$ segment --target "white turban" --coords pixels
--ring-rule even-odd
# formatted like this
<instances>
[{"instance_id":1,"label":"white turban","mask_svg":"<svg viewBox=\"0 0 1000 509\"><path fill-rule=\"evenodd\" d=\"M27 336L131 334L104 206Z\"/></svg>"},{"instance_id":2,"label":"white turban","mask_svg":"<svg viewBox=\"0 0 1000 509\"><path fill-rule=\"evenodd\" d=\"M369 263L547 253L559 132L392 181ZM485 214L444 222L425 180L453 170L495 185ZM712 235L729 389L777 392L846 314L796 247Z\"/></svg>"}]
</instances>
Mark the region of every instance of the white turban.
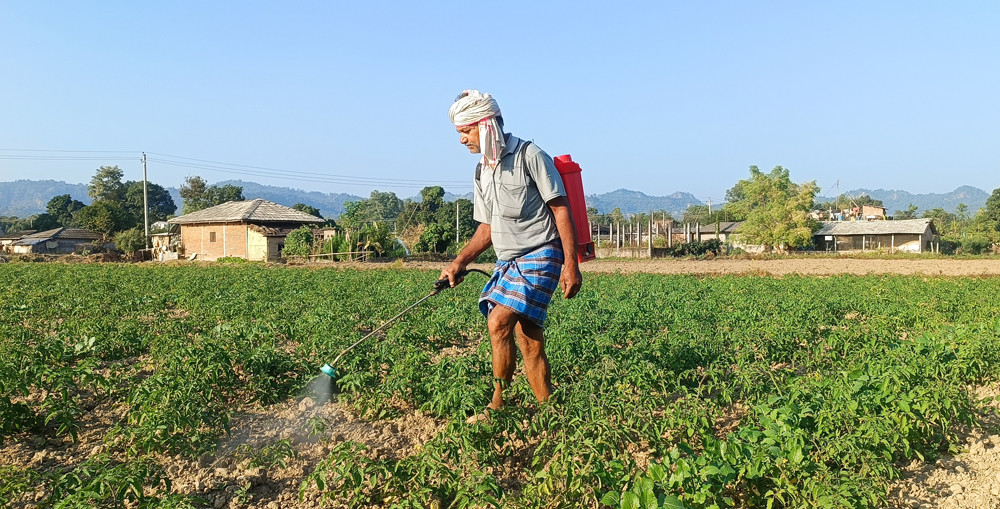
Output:
<instances>
[{"instance_id":1,"label":"white turban","mask_svg":"<svg viewBox=\"0 0 1000 509\"><path fill-rule=\"evenodd\" d=\"M477 90L464 90L456 99L449 109L449 116L454 125L458 127L478 124L479 138L483 161L494 170L505 147L505 142L497 118L501 113L495 99L488 93L482 93Z\"/></svg>"}]
</instances>

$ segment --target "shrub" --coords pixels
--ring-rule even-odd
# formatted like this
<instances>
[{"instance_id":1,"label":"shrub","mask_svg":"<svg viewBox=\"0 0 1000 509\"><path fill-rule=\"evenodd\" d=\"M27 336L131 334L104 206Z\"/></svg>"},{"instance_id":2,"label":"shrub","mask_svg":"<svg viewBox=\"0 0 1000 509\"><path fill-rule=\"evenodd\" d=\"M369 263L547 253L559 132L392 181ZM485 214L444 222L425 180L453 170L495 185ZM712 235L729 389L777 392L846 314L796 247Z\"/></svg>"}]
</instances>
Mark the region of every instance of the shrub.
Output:
<instances>
[{"instance_id":1,"label":"shrub","mask_svg":"<svg viewBox=\"0 0 1000 509\"><path fill-rule=\"evenodd\" d=\"M132 255L146 246L146 239L143 231L138 228L133 228L116 233L114 237L114 243L116 247L128 256Z\"/></svg>"},{"instance_id":2,"label":"shrub","mask_svg":"<svg viewBox=\"0 0 1000 509\"><path fill-rule=\"evenodd\" d=\"M282 253L284 257L293 256L306 256L310 254L313 240L312 229L307 226L303 226L294 230L287 235Z\"/></svg>"}]
</instances>

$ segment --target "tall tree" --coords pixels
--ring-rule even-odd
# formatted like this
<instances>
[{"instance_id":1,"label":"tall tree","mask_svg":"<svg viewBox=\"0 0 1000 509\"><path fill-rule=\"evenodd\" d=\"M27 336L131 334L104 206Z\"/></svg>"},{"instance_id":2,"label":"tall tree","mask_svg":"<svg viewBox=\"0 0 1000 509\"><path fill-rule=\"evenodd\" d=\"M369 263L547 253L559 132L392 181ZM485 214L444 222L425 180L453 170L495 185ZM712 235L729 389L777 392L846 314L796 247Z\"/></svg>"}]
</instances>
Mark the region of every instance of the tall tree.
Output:
<instances>
[{"instance_id":1,"label":"tall tree","mask_svg":"<svg viewBox=\"0 0 1000 509\"><path fill-rule=\"evenodd\" d=\"M72 214L86 206L85 204L77 200L72 199L71 195L65 194L51 198L47 205L47 213L54 218L59 225L65 227L72 227L76 224Z\"/></svg>"},{"instance_id":2,"label":"tall tree","mask_svg":"<svg viewBox=\"0 0 1000 509\"><path fill-rule=\"evenodd\" d=\"M242 186L238 186L230 184L222 186L210 186L206 191L207 202L209 207L232 201L244 201L245 199Z\"/></svg>"},{"instance_id":3,"label":"tall tree","mask_svg":"<svg viewBox=\"0 0 1000 509\"><path fill-rule=\"evenodd\" d=\"M991 195L987 198L983 212L985 219L1000 223L1000 188L998 188L993 190Z\"/></svg>"},{"instance_id":4,"label":"tall tree","mask_svg":"<svg viewBox=\"0 0 1000 509\"><path fill-rule=\"evenodd\" d=\"M439 208L444 204L444 189L440 186L429 186L424 188L420 191L421 197L421 201L418 214L421 223L426 224L434 222L434 217Z\"/></svg>"},{"instance_id":5,"label":"tall tree","mask_svg":"<svg viewBox=\"0 0 1000 509\"><path fill-rule=\"evenodd\" d=\"M100 201L104 200L120 203L124 197L124 186L122 182L123 171L116 166L103 166L99 168L88 186L88 195L95 201Z\"/></svg>"},{"instance_id":6,"label":"tall tree","mask_svg":"<svg viewBox=\"0 0 1000 509\"><path fill-rule=\"evenodd\" d=\"M177 208L169 192L158 184L147 182L146 189L146 202L148 202L148 214L150 222L163 221L176 212ZM130 181L125 183L125 190L123 204L123 209L129 217L129 222L134 226L143 226L144 216L143 183L139 181Z\"/></svg>"},{"instance_id":7,"label":"tall tree","mask_svg":"<svg viewBox=\"0 0 1000 509\"><path fill-rule=\"evenodd\" d=\"M778 165L767 175L754 166L750 166L750 179L742 180L738 183L743 192L743 199L725 205L732 213L747 218L739 228L738 239L744 243L762 245L766 251L777 250L781 252L790 249L805 247L812 244L812 235L820 226L809 214L815 195L819 190L814 181L797 185L791 181L788 170Z\"/></svg>"},{"instance_id":8,"label":"tall tree","mask_svg":"<svg viewBox=\"0 0 1000 509\"><path fill-rule=\"evenodd\" d=\"M207 198L206 193L208 186L207 182L199 176L188 176L180 188L179 193L182 199L182 214L188 214L206 208Z\"/></svg>"},{"instance_id":9,"label":"tall tree","mask_svg":"<svg viewBox=\"0 0 1000 509\"><path fill-rule=\"evenodd\" d=\"M242 187L229 184L222 186L209 186L205 180L198 176L187 176L180 189L180 193L182 200L182 214L186 214L231 201L241 201L245 200Z\"/></svg>"}]
</instances>

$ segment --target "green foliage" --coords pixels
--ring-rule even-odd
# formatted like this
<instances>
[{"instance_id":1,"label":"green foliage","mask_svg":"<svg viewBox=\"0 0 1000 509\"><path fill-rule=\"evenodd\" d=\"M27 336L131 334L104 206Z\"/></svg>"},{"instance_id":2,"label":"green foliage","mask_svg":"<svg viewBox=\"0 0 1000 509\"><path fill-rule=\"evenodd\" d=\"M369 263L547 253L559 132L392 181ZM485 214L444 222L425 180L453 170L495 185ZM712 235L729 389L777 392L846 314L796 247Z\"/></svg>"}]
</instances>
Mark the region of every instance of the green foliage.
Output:
<instances>
[{"instance_id":1,"label":"green foliage","mask_svg":"<svg viewBox=\"0 0 1000 509\"><path fill-rule=\"evenodd\" d=\"M47 212L50 216L54 217L59 226L72 227L77 224L73 216L76 212L85 206L82 202L75 200L68 194L64 194L52 198L48 203L46 208Z\"/></svg>"},{"instance_id":2,"label":"green foliage","mask_svg":"<svg viewBox=\"0 0 1000 509\"><path fill-rule=\"evenodd\" d=\"M113 201L95 201L94 203L79 210L74 216L76 221L81 227L98 232L108 238L115 232L127 228L129 224L129 219L126 213L118 203Z\"/></svg>"},{"instance_id":3,"label":"green foliage","mask_svg":"<svg viewBox=\"0 0 1000 509\"><path fill-rule=\"evenodd\" d=\"M150 223L165 220L176 212L177 208L168 190L157 184L147 181L145 203L148 204L148 216ZM132 225L138 225L144 229L143 221L145 220L143 191L143 181L129 181L124 184L124 195L122 206Z\"/></svg>"},{"instance_id":4,"label":"green foliage","mask_svg":"<svg viewBox=\"0 0 1000 509\"><path fill-rule=\"evenodd\" d=\"M287 460L296 457L297 453L291 443L288 439L283 439L268 445L258 448L252 445L244 444L239 447L236 455L246 459L248 468L259 468L272 469L278 467L284 468L287 467Z\"/></svg>"},{"instance_id":5,"label":"green foliage","mask_svg":"<svg viewBox=\"0 0 1000 509\"><path fill-rule=\"evenodd\" d=\"M681 257L689 256L698 257L702 257L709 254L716 256L723 253L724 250L721 243L718 239L710 239L703 241L694 241L687 243L680 243L667 250L668 256Z\"/></svg>"},{"instance_id":6,"label":"green foliage","mask_svg":"<svg viewBox=\"0 0 1000 509\"><path fill-rule=\"evenodd\" d=\"M450 231L444 226L438 223L432 223L425 226L424 230L415 246L415 250L419 252L432 252L436 253L445 251L450 242L454 241L454 230Z\"/></svg>"},{"instance_id":7,"label":"green foliage","mask_svg":"<svg viewBox=\"0 0 1000 509\"><path fill-rule=\"evenodd\" d=\"M910 203L905 211L900 210L896 210L892 217L896 220L916 219L917 217L916 213L918 209L916 206Z\"/></svg>"},{"instance_id":8,"label":"green foliage","mask_svg":"<svg viewBox=\"0 0 1000 509\"><path fill-rule=\"evenodd\" d=\"M302 203L295 203L291 208L317 217L322 218L322 216L319 209Z\"/></svg>"},{"instance_id":9,"label":"green foliage","mask_svg":"<svg viewBox=\"0 0 1000 509\"><path fill-rule=\"evenodd\" d=\"M136 252L146 247L146 240L144 230L136 227L131 229L122 231L117 233L114 237L115 247L130 256Z\"/></svg>"},{"instance_id":10,"label":"green foliage","mask_svg":"<svg viewBox=\"0 0 1000 509\"><path fill-rule=\"evenodd\" d=\"M312 250L313 235L311 227L307 226L302 226L289 233L286 237L284 247L281 254L286 257L291 256L306 256L310 254Z\"/></svg>"},{"instance_id":11,"label":"green foliage","mask_svg":"<svg viewBox=\"0 0 1000 509\"><path fill-rule=\"evenodd\" d=\"M819 224L809 214L818 188L814 181L798 185L791 182L788 170L777 165L770 174L764 174L755 166L750 166L750 179L740 181L738 185L744 199L727 203L724 208L735 216L746 218L740 227L737 239L745 244L762 245L767 252L776 249L780 251L806 247L812 245L812 233L819 229Z\"/></svg>"},{"instance_id":12,"label":"green foliage","mask_svg":"<svg viewBox=\"0 0 1000 509\"><path fill-rule=\"evenodd\" d=\"M987 199L983 211L983 215L985 219L996 223L1000 223L1000 187L992 191L991 195Z\"/></svg>"},{"instance_id":13,"label":"green foliage","mask_svg":"<svg viewBox=\"0 0 1000 509\"><path fill-rule=\"evenodd\" d=\"M245 200L242 187L229 184L220 187L215 185L209 186L205 180L198 176L188 176L180 188L180 195L182 199L182 214L186 214L214 206L231 201L241 201Z\"/></svg>"},{"instance_id":14,"label":"green foliage","mask_svg":"<svg viewBox=\"0 0 1000 509\"><path fill-rule=\"evenodd\" d=\"M123 201L125 189L122 181L123 171L116 166L103 166L98 169L88 185L88 195L92 198L94 202L103 201L113 202L119 204Z\"/></svg>"},{"instance_id":15,"label":"green foliage","mask_svg":"<svg viewBox=\"0 0 1000 509\"><path fill-rule=\"evenodd\" d=\"M336 442L326 422L312 419L300 433L331 439L331 453L302 478L301 493L317 491L340 506L451 507L595 507L602 503L616 507L877 507L885 504L888 485L910 459L931 461L957 445L956 429L974 424L975 408L968 387L997 380L1000 369L1000 281L978 278L928 278L924 276L734 277L592 274L577 299L554 299L546 329L546 346L557 388L548 404L537 404L523 376L509 386L509 405L483 422L469 426L464 419L481 409L491 390L490 346L476 302L481 282L471 280L414 309L376 341L363 343L338 365L337 399L373 422L360 424L376 429L392 424L381 420L419 410L444 428L406 457L377 453L356 442ZM321 365L428 291L436 270L303 270L252 264L192 266L2 264L0 282L8 293L0 303L0 421L5 440L18 440L24 430L45 436L70 436L91 403L125 405L128 411L104 444L113 452L48 476L30 469L0 466L0 503L20 503L40 489L46 493L42 506L189 507L194 503L170 492L149 454L180 453L193 457L213 451L234 412L295 397ZM281 468L295 457L290 442L280 441L240 452L241 459L265 469ZM505 489L513 477L520 489Z\"/></svg>"},{"instance_id":16,"label":"green foliage","mask_svg":"<svg viewBox=\"0 0 1000 509\"><path fill-rule=\"evenodd\" d=\"M345 211L340 216L340 221L345 227L353 229L358 228L365 223L390 221L396 218L403 209L403 202L392 192L380 192L374 189L368 199L355 202L351 201L344 204Z\"/></svg>"},{"instance_id":17,"label":"green foliage","mask_svg":"<svg viewBox=\"0 0 1000 509\"><path fill-rule=\"evenodd\" d=\"M170 492L171 484L162 468L150 459L141 459L117 465L107 454L99 454L89 458L78 466L55 477L51 484L51 497L42 505L58 509L100 507L118 508L133 507L154 507L160 499L145 493L145 489L152 488Z\"/></svg>"}]
</instances>

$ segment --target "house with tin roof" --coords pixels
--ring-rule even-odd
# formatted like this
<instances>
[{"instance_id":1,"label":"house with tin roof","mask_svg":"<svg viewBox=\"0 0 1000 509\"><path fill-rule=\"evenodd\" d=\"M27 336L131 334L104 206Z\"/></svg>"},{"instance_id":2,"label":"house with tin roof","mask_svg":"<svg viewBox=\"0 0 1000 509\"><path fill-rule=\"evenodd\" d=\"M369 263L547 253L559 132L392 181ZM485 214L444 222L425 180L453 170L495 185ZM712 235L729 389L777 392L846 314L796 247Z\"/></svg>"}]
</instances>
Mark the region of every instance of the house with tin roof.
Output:
<instances>
[{"instance_id":1,"label":"house with tin roof","mask_svg":"<svg viewBox=\"0 0 1000 509\"><path fill-rule=\"evenodd\" d=\"M112 244L101 245L102 234L88 229L62 227L22 236L18 239L13 241L10 247L11 251L16 254L68 254L88 249L106 249L112 247Z\"/></svg>"},{"instance_id":2,"label":"house with tin roof","mask_svg":"<svg viewBox=\"0 0 1000 509\"><path fill-rule=\"evenodd\" d=\"M6 232L0 235L0 252L5 252L9 253L12 252L12 245L17 241L28 235L36 233L38 230L21 230L17 231Z\"/></svg>"},{"instance_id":3,"label":"house with tin roof","mask_svg":"<svg viewBox=\"0 0 1000 509\"><path fill-rule=\"evenodd\" d=\"M169 219L167 223L179 225L181 245L186 258L213 260L224 257L236 257L260 261L273 261L280 258L285 238L289 232L304 225L324 223L323 219L276 203L261 199L243 201L231 201L219 205Z\"/></svg>"},{"instance_id":4,"label":"house with tin roof","mask_svg":"<svg viewBox=\"0 0 1000 509\"><path fill-rule=\"evenodd\" d=\"M821 227L814 235L814 244L817 251L846 252L857 252L876 251L917 253L935 251L939 248L938 234L930 217L921 219L870 221L837 221L823 222Z\"/></svg>"}]
</instances>

